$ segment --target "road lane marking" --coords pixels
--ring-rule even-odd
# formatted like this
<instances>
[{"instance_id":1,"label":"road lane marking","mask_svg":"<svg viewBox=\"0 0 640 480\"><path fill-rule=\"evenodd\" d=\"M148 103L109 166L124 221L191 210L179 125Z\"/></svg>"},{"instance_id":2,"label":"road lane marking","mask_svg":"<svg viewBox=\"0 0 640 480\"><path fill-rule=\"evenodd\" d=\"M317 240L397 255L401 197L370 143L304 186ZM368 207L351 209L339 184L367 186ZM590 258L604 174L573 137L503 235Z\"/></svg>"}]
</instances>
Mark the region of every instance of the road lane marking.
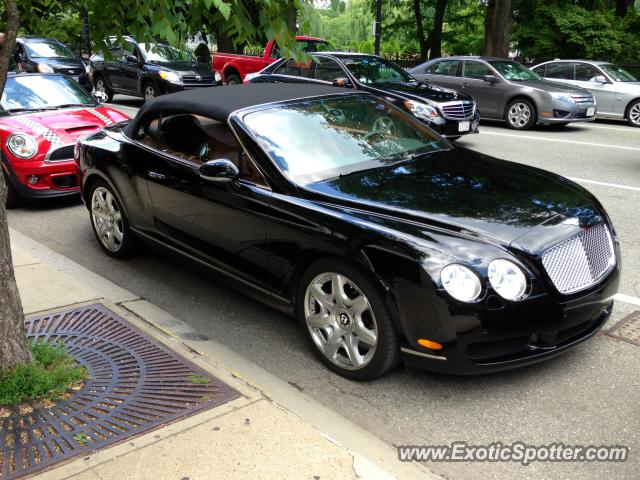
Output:
<instances>
[{"instance_id":1,"label":"road lane marking","mask_svg":"<svg viewBox=\"0 0 640 480\"><path fill-rule=\"evenodd\" d=\"M598 181L579 178L573 177L566 177L575 182L588 183L597 185L610 187L624 189L633 191L640 192L640 187L630 186Z\"/></svg>"},{"instance_id":2,"label":"road lane marking","mask_svg":"<svg viewBox=\"0 0 640 480\"><path fill-rule=\"evenodd\" d=\"M619 149L635 151L640 151L640 147L634 147L605 144L562 139L555 139L544 137L540 137L528 135L516 135L504 133L500 133L483 131L481 134L485 135L489 135L509 137L551 142L572 144L596 147Z\"/></svg>"},{"instance_id":3,"label":"road lane marking","mask_svg":"<svg viewBox=\"0 0 640 480\"><path fill-rule=\"evenodd\" d=\"M584 125L580 125L580 127L584 127L587 129L602 129L622 131L628 133L633 133L639 135L640 135L640 131L636 128L630 126L626 128L624 127L613 127L598 125L588 125L582 124ZM574 125L577 126L579 125Z\"/></svg>"},{"instance_id":4,"label":"road lane marking","mask_svg":"<svg viewBox=\"0 0 640 480\"><path fill-rule=\"evenodd\" d=\"M618 293L613 296L614 300L620 301L626 303L632 304L638 306L640 306L640 298L631 296L624 294Z\"/></svg>"}]
</instances>

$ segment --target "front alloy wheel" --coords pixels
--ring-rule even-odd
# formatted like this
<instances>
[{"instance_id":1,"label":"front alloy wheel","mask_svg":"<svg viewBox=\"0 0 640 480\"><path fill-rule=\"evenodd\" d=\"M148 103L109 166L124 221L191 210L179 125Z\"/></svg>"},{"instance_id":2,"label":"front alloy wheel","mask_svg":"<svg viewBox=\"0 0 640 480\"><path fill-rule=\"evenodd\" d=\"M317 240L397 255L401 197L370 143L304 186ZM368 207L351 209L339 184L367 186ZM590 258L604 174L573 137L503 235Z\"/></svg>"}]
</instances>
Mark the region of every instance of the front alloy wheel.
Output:
<instances>
[{"instance_id":1,"label":"front alloy wheel","mask_svg":"<svg viewBox=\"0 0 640 480\"><path fill-rule=\"evenodd\" d=\"M635 127L640 127L640 99L631 104L629 108L627 117L629 124Z\"/></svg>"},{"instance_id":2,"label":"front alloy wheel","mask_svg":"<svg viewBox=\"0 0 640 480\"><path fill-rule=\"evenodd\" d=\"M144 86L143 93L144 98L145 102L149 101L153 99L157 96L157 92L156 89L153 84L149 83Z\"/></svg>"},{"instance_id":3,"label":"front alloy wheel","mask_svg":"<svg viewBox=\"0 0 640 480\"><path fill-rule=\"evenodd\" d=\"M535 109L531 103L525 100L515 100L507 106L507 122L510 128L522 130L528 129L532 127L536 120L535 117Z\"/></svg>"},{"instance_id":4,"label":"front alloy wheel","mask_svg":"<svg viewBox=\"0 0 640 480\"><path fill-rule=\"evenodd\" d=\"M397 363L399 355L396 332L382 295L374 283L364 273L337 259L325 259L317 262L309 268L301 279L298 309L303 327L318 358L328 367L341 375L354 380L371 380L383 374Z\"/></svg>"}]
</instances>

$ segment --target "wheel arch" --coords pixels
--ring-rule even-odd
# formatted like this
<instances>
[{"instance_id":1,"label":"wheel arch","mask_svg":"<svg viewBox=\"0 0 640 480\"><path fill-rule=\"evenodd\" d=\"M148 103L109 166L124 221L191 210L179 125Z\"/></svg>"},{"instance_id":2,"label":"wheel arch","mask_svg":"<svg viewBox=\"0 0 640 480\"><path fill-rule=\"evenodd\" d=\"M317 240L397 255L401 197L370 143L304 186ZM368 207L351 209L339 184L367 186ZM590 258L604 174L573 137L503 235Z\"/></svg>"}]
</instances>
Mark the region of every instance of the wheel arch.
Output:
<instances>
[{"instance_id":1,"label":"wheel arch","mask_svg":"<svg viewBox=\"0 0 640 480\"><path fill-rule=\"evenodd\" d=\"M640 101L640 96L639 96L630 100L625 107L624 116L624 118L628 120L629 112L633 103Z\"/></svg>"},{"instance_id":2,"label":"wheel arch","mask_svg":"<svg viewBox=\"0 0 640 480\"><path fill-rule=\"evenodd\" d=\"M242 82L242 76L239 69L236 65L232 64L226 64L223 69L224 79L225 84L227 81L227 77L230 75L237 75L240 79Z\"/></svg>"}]
</instances>

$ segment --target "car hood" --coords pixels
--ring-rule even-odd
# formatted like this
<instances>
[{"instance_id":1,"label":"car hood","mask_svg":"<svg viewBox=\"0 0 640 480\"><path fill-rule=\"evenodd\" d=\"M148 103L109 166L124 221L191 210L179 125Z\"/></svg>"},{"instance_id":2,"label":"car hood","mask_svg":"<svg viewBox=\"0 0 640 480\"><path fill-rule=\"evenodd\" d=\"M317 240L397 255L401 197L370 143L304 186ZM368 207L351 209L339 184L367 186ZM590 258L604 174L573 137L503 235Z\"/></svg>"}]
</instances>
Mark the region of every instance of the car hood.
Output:
<instances>
[{"instance_id":1,"label":"car hood","mask_svg":"<svg viewBox=\"0 0 640 480\"><path fill-rule=\"evenodd\" d=\"M79 74L85 71L85 66L81 59L67 58L36 58L35 61L49 65L55 69L61 68L66 69L78 69L78 74Z\"/></svg>"},{"instance_id":2,"label":"car hood","mask_svg":"<svg viewBox=\"0 0 640 480\"><path fill-rule=\"evenodd\" d=\"M151 64L161 69L166 69L171 70L185 74L190 75L214 75L210 68L207 64L200 64L188 62L148 62Z\"/></svg>"},{"instance_id":3,"label":"car hood","mask_svg":"<svg viewBox=\"0 0 640 480\"><path fill-rule=\"evenodd\" d=\"M407 162L365 171L312 184L307 187L320 196L315 200L327 204L335 204L339 209L349 208L352 214L381 217L388 227L398 229L403 222L422 224L456 231L463 234L489 239L503 245L517 245L521 250L534 251L546 248L585 226L602 222L605 216L599 203L590 193L575 183L549 172L483 155L463 148L458 147ZM534 229L539 235L529 235Z\"/></svg>"},{"instance_id":4,"label":"car hood","mask_svg":"<svg viewBox=\"0 0 640 480\"><path fill-rule=\"evenodd\" d=\"M378 84L374 88L388 92L394 93L404 98L408 98L420 101L424 99L440 103L461 100L473 100L471 96L465 94L458 91L421 82L401 83Z\"/></svg>"},{"instance_id":5,"label":"car hood","mask_svg":"<svg viewBox=\"0 0 640 480\"><path fill-rule=\"evenodd\" d=\"M511 81L511 84L526 87L540 89L552 93L571 93L580 95L589 94L587 90L580 87L547 80L531 80L527 81Z\"/></svg>"},{"instance_id":6,"label":"car hood","mask_svg":"<svg viewBox=\"0 0 640 480\"><path fill-rule=\"evenodd\" d=\"M0 118L0 122L11 130L21 131L35 137L40 144L48 142L51 146L73 144L81 137L93 133L101 128L129 119L123 113L105 106L98 106L91 108L70 108L4 117Z\"/></svg>"}]
</instances>

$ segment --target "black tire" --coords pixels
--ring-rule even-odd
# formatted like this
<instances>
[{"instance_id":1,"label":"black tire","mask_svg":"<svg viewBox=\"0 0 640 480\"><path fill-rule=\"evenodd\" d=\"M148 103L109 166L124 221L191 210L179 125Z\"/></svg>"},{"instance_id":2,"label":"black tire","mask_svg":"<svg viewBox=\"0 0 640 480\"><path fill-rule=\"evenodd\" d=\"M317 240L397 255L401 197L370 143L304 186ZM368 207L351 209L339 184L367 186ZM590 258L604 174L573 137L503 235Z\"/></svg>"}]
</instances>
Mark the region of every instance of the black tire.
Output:
<instances>
[{"instance_id":1,"label":"black tire","mask_svg":"<svg viewBox=\"0 0 640 480\"><path fill-rule=\"evenodd\" d=\"M5 183L7 188L7 192L6 207L8 209L13 209L19 207L23 203L22 199L18 193L15 189L9 178L3 173Z\"/></svg>"},{"instance_id":2,"label":"black tire","mask_svg":"<svg viewBox=\"0 0 640 480\"><path fill-rule=\"evenodd\" d=\"M337 258L323 258L310 265L300 279L296 300L296 311L300 324L312 350L319 360L332 371L348 379L360 381L372 380L386 373L399 363L399 346L396 331L390 314L386 306L383 294L369 274ZM338 360L330 360L318 344L314 338L322 335L328 349L328 334L319 330L312 334L312 328L307 323L306 317L307 289L320 278L338 273L345 281L343 293L354 284L360 292L353 290L356 298L362 295L370 308L360 315L360 324L355 314L350 326L351 332L357 332L356 325L368 323L376 333L375 348L370 352L365 341L366 352L362 354L359 340L356 348L363 359L369 357L361 367L355 368L338 365ZM342 320L342 312L338 318L338 302L333 303L337 308L328 316L336 326ZM340 346L334 355L337 359L341 348L344 353L341 358L351 357L346 348ZM308 308L313 304L320 308L320 304L310 293ZM337 329L329 327L335 336Z\"/></svg>"},{"instance_id":3,"label":"black tire","mask_svg":"<svg viewBox=\"0 0 640 480\"><path fill-rule=\"evenodd\" d=\"M94 78L94 87L96 91L100 91L104 92L107 97L107 102L111 102L115 93L108 87L104 78L100 75L95 75Z\"/></svg>"},{"instance_id":4,"label":"black tire","mask_svg":"<svg viewBox=\"0 0 640 480\"><path fill-rule=\"evenodd\" d=\"M631 126L636 127L640 127L640 98L630 103L627 108L626 117L627 121Z\"/></svg>"},{"instance_id":5,"label":"black tire","mask_svg":"<svg viewBox=\"0 0 640 480\"><path fill-rule=\"evenodd\" d=\"M535 106L528 99L518 98L509 103L505 111L505 119L509 128L516 130L527 130L532 128L537 122L537 112Z\"/></svg>"},{"instance_id":6,"label":"black tire","mask_svg":"<svg viewBox=\"0 0 640 480\"><path fill-rule=\"evenodd\" d=\"M232 85L241 84L242 82L238 74L230 74L225 76L227 86L228 85Z\"/></svg>"},{"instance_id":7,"label":"black tire","mask_svg":"<svg viewBox=\"0 0 640 480\"><path fill-rule=\"evenodd\" d=\"M91 223L94 234L99 244L103 251L112 257L120 259L129 258L136 255L139 251L140 241L130 229L128 220L118 198L114 193L111 187L105 181L99 180L91 184L89 189L87 198ZM99 195L105 192L109 193L113 202L112 209L119 213L120 219L114 222L112 216L111 220L115 234L115 228L120 232L121 240L115 235L111 238L111 242L107 240L107 236L98 232L99 227L96 223L100 220L94 210L95 195L97 191ZM106 220L102 218L103 223Z\"/></svg>"},{"instance_id":8,"label":"black tire","mask_svg":"<svg viewBox=\"0 0 640 480\"><path fill-rule=\"evenodd\" d=\"M151 82L148 81L143 84L142 89L142 95L145 102L147 102L159 96L159 94L158 90L155 85Z\"/></svg>"}]
</instances>

